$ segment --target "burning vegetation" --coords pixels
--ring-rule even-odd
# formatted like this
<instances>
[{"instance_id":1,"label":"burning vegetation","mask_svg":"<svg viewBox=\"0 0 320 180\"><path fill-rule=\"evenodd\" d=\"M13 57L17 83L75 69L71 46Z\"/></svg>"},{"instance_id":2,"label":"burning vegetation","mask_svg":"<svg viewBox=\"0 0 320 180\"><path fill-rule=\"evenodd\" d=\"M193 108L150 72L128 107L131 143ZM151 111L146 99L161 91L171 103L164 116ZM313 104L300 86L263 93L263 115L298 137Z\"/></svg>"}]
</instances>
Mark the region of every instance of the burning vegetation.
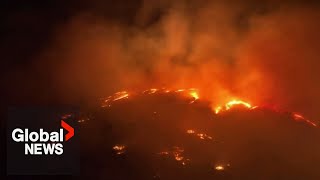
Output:
<instances>
[{"instance_id":1,"label":"burning vegetation","mask_svg":"<svg viewBox=\"0 0 320 180\"><path fill-rule=\"evenodd\" d=\"M142 92L138 93L132 93L132 95L149 95L157 93L160 94L169 94L167 93L175 94L182 97L188 98L190 99L189 104L191 104L199 100L199 90L195 89L196 88L182 89L172 90L164 88L159 89L153 88L142 91ZM251 105L251 104L245 101L237 99L236 101L235 99L227 102L223 105L213 106L213 102L209 101L212 109L215 114L220 114L224 112L234 110L232 109L240 108L248 110L253 110L259 108L261 107L259 106L255 105ZM101 107L111 107L113 102L117 101L127 99L129 98L129 94L128 91L120 91L106 98L102 98L102 103ZM301 121L305 122L311 125L316 127L317 125L315 122L310 120L306 118L302 115L300 113L292 112L291 115L294 120ZM261 106L262 107L261 108L273 110L279 112L288 112L283 110L278 109L274 109L273 107ZM187 132L191 134L192 130L191 130Z\"/></svg>"},{"instance_id":2,"label":"burning vegetation","mask_svg":"<svg viewBox=\"0 0 320 180\"><path fill-rule=\"evenodd\" d=\"M316 153L320 148L316 141L320 136L319 130L316 123L307 119L298 113L286 111L272 107L254 105L244 100L234 99L221 104L201 98L200 90L194 88L186 89L153 88L142 91L121 91L102 99L100 107L91 116L90 121L81 124L81 128L90 132L94 131L94 137L102 137L96 140L84 140L84 144L88 147L85 151L90 154L94 153L101 154L103 157L93 160L98 162L105 158L104 165L110 169L103 173L115 177L122 177L122 165L130 171L136 171L134 178L147 179L151 177L161 179L167 179L203 177L202 179L209 179L222 177L228 179L234 177L248 179L260 178L265 169L269 169L269 173L262 176L273 178L281 174L287 177L320 177L319 173L313 169L320 161L320 156ZM300 172L291 170L302 166L313 166ZM277 168L283 168L283 172L277 172ZM296 161L288 167L287 162ZM276 155L278 159L268 158ZM248 168L255 172L248 173Z\"/></svg>"}]
</instances>

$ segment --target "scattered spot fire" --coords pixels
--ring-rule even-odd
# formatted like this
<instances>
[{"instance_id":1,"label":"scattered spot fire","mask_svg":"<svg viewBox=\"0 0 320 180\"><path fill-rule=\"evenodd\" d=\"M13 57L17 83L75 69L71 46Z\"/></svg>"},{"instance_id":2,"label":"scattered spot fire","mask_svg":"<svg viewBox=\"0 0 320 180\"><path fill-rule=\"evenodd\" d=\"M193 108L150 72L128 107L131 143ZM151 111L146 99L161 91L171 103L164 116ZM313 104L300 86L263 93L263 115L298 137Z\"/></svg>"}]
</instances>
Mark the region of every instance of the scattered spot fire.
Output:
<instances>
[{"instance_id":1,"label":"scattered spot fire","mask_svg":"<svg viewBox=\"0 0 320 180\"><path fill-rule=\"evenodd\" d=\"M296 113L292 113L292 116L295 120L300 121L306 122L311 125L315 127L318 125L316 124L308 119L307 119L303 116L300 114Z\"/></svg>"},{"instance_id":2,"label":"scattered spot fire","mask_svg":"<svg viewBox=\"0 0 320 180\"><path fill-rule=\"evenodd\" d=\"M172 90L164 88L159 89L155 88L150 88L152 89L148 89L141 92L135 93L129 93L132 95L150 95L158 93L168 94L169 93L176 93L183 97L186 97L190 99L190 104L194 103L195 101L199 99L199 94L197 89L193 88L186 89L182 89ZM120 91L106 98L102 98L102 103L101 107L111 107L113 102L121 100L128 99L129 98L129 94L128 91Z\"/></svg>"},{"instance_id":3,"label":"scattered spot fire","mask_svg":"<svg viewBox=\"0 0 320 180\"><path fill-rule=\"evenodd\" d=\"M227 169L229 166L230 168L230 164L229 163L227 164L216 164L214 167L215 170L218 171L223 171Z\"/></svg>"},{"instance_id":4,"label":"scattered spot fire","mask_svg":"<svg viewBox=\"0 0 320 180\"><path fill-rule=\"evenodd\" d=\"M202 140L211 140L214 139L210 136L204 133L196 133L196 131L191 129L189 129L188 131L187 129L187 134L194 135Z\"/></svg>"},{"instance_id":5,"label":"scattered spot fire","mask_svg":"<svg viewBox=\"0 0 320 180\"><path fill-rule=\"evenodd\" d=\"M215 166L215 170L220 171L224 170L225 169L224 166L220 165L216 165L218 166Z\"/></svg>"},{"instance_id":6,"label":"scattered spot fire","mask_svg":"<svg viewBox=\"0 0 320 180\"><path fill-rule=\"evenodd\" d=\"M121 91L114 94L115 95L110 96L107 98L103 100L102 108L103 107L110 107L112 103L112 102L124 99L129 98L129 93L126 91Z\"/></svg>"},{"instance_id":7,"label":"scattered spot fire","mask_svg":"<svg viewBox=\"0 0 320 180\"><path fill-rule=\"evenodd\" d=\"M167 151L163 151L156 154L163 156L169 156L174 158L177 162L181 163L181 165L187 165L190 161L190 159L184 157L184 151L185 151L182 147L174 146L171 150Z\"/></svg>"},{"instance_id":8,"label":"scattered spot fire","mask_svg":"<svg viewBox=\"0 0 320 180\"><path fill-rule=\"evenodd\" d=\"M126 146L124 145L118 145L120 144L116 145L113 147L113 149L116 153L118 155L124 154L126 151Z\"/></svg>"}]
</instances>

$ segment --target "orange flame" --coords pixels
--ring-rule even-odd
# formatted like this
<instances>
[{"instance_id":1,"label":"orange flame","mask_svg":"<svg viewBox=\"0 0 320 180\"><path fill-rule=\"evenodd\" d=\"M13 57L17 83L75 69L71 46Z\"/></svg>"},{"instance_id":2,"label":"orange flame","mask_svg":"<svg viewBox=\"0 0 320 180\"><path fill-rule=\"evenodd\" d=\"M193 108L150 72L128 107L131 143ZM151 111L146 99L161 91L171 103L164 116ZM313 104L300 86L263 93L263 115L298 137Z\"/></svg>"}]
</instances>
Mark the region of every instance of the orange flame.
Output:
<instances>
[{"instance_id":1,"label":"orange flame","mask_svg":"<svg viewBox=\"0 0 320 180\"><path fill-rule=\"evenodd\" d=\"M142 91L142 95L143 94L165 93L178 93L183 96L191 97L194 100L191 100L189 104L191 104L198 100L200 96L197 89L193 88L185 89L180 89L172 90L165 88L158 89L154 88L153 88ZM216 115L224 111L228 111L235 107L241 106L250 110L256 109L257 108L261 106L254 106L247 102L246 101L234 99L222 105L212 108L212 109ZM120 100L129 98L129 93L126 91L121 91L104 99L101 100L103 100L102 107L111 107L112 103L112 102ZM298 121L303 121L314 126L318 126L315 123L305 118L300 114L296 113L292 113L292 118ZM202 133L198 133L199 138L204 138L204 136L199 135ZM274 110L277 111L279 110L271 108ZM138 94L140 93L135 93Z\"/></svg>"},{"instance_id":2,"label":"orange flame","mask_svg":"<svg viewBox=\"0 0 320 180\"><path fill-rule=\"evenodd\" d=\"M224 110L225 111L229 110L236 106L239 106L240 105L249 109L253 109L257 108L257 106L253 106L247 102L240 100L232 100L228 102L223 106L219 106L215 108L214 109L215 113L217 114Z\"/></svg>"},{"instance_id":3,"label":"orange flame","mask_svg":"<svg viewBox=\"0 0 320 180\"><path fill-rule=\"evenodd\" d=\"M193 90L188 94L196 100L199 99L199 96L197 92Z\"/></svg>"},{"instance_id":4,"label":"orange flame","mask_svg":"<svg viewBox=\"0 0 320 180\"><path fill-rule=\"evenodd\" d=\"M114 101L116 101L124 98L128 98L129 96L129 94L125 91L120 92L115 94L116 95L113 100Z\"/></svg>"},{"instance_id":5,"label":"orange flame","mask_svg":"<svg viewBox=\"0 0 320 180\"><path fill-rule=\"evenodd\" d=\"M310 124L315 127L317 126L315 123L307 119L303 116L300 114L296 113L292 113L293 120L294 119L297 121L304 121Z\"/></svg>"},{"instance_id":6,"label":"orange flame","mask_svg":"<svg viewBox=\"0 0 320 180\"><path fill-rule=\"evenodd\" d=\"M126 146L124 145L117 145L113 146L113 150L117 153L116 154L120 155L124 153L125 153Z\"/></svg>"},{"instance_id":7,"label":"orange flame","mask_svg":"<svg viewBox=\"0 0 320 180\"><path fill-rule=\"evenodd\" d=\"M204 133L196 133L196 131L195 130L189 129L188 131L187 129L187 134L191 134L196 136L200 138L202 140L209 139L210 140L214 139L212 137Z\"/></svg>"},{"instance_id":8,"label":"orange flame","mask_svg":"<svg viewBox=\"0 0 320 180\"><path fill-rule=\"evenodd\" d=\"M225 169L224 166L220 165L217 165L215 168L216 170L221 171Z\"/></svg>"},{"instance_id":9,"label":"orange flame","mask_svg":"<svg viewBox=\"0 0 320 180\"><path fill-rule=\"evenodd\" d=\"M183 148L177 146L173 147L171 151L163 151L157 154L162 155L167 155L165 156L169 155L172 156L175 160L183 165L186 165L189 161L190 163L190 159L186 158L183 156L184 150Z\"/></svg>"},{"instance_id":10,"label":"orange flame","mask_svg":"<svg viewBox=\"0 0 320 180\"><path fill-rule=\"evenodd\" d=\"M233 100L229 102L225 105L225 106L227 110L231 108L236 105L242 105L248 108L249 108L253 107L248 103L240 100Z\"/></svg>"}]
</instances>

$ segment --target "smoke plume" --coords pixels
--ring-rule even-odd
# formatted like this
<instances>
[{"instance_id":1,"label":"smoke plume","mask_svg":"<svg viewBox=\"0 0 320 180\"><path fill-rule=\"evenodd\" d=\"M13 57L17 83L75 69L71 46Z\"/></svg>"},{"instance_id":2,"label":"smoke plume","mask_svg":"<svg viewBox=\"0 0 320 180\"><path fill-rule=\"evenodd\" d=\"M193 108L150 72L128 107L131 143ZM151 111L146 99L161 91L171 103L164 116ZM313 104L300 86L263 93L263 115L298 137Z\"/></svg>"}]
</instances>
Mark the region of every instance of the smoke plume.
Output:
<instances>
[{"instance_id":1,"label":"smoke plume","mask_svg":"<svg viewBox=\"0 0 320 180\"><path fill-rule=\"evenodd\" d=\"M317 109L320 105L320 86L317 80L320 76L319 66L320 38L320 25L316 22L320 19L319 6L315 3L301 3L297 1L289 3L280 3L276 1L194 1L180 0L174 2L170 1L144 0L135 6L123 4L115 9L116 13L110 10L113 6L96 1L87 9L75 13L63 23L54 26L50 43L35 55L33 61L24 67L18 67L7 75L16 80L8 87L18 89L11 94L22 98L29 97L36 97L45 101L54 101L71 103L84 102L90 102L123 89L136 90L154 87L179 88L198 88L202 97L217 103L225 102L233 98L241 98L256 104L271 104L291 110L305 113L312 118L317 118Z\"/></svg>"}]
</instances>

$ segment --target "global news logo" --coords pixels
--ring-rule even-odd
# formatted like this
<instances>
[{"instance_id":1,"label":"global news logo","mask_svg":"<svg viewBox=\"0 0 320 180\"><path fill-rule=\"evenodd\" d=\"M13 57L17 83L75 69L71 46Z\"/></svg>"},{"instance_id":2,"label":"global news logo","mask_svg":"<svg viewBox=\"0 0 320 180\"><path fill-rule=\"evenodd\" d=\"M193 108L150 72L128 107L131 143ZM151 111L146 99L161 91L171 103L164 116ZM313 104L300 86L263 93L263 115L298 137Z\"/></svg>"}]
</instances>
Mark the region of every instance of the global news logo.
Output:
<instances>
[{"instance_id":1,"label":"global news logo","mask_svg":"<svg viewBox=\"0 0 320 180\"><path fill-rule=\"evenodd\" d=\"M24 146L24 154L27 155L62 155L63 153L63 142L66 141L70 140L70 138L74 136L74 128L65 122L66 121L61 120L61 128L57 131L46 132L43 128L40 128L38 132L36 131L29 131L29 129L27 129L15 128L12 132L11 136L13 141L17 143L25 143ZM67 132L67 134L64 133L65 129Z\"/></svg>"},{"instance_id":2,"label":"global news logo","mask_svg":"<svg viewBox=\"0 0 320 180\"><path fill-rule=\"evenodd\" d=\"M80 131L78 121L81 117L81 113L77 107L65 106L21 106L17 107L9 107L8 112L6 138L7 152L7 175L77 175L80 171Z\"/></svg>"}]
</instances>

